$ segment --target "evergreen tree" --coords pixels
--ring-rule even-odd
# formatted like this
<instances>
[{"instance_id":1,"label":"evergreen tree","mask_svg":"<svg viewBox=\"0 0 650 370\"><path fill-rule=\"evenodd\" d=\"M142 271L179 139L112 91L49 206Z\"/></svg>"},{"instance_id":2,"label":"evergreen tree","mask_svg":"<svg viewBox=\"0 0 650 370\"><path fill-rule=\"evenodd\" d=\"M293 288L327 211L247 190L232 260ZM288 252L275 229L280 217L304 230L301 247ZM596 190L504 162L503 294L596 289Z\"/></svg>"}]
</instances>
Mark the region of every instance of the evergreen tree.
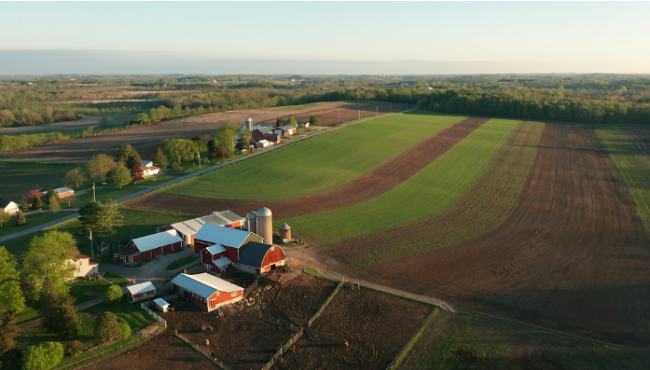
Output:
<instances>
[{"instance_id":1,"label":"evergreen tree","mask_svg":"<svg viewBox=\"0 0 650 370\"><path fill-rule=\"evenodd\" d=\"M153 161L154 165L162 169L167 168L169 164L168 158L167 157L164 153L160 147L157 147L156 153L153 159ZM209 148L209 143L208 146Z\"/></svg>"},{"instance_id":2,"label":"evergreen tree","mask_svg":"<svg viewBox=\"0 0 650 370\"><path fill-rule=\"evenodd\" d=\"M95 328L95 335L98 340L102 343L111 343L122 338L122 330L116 315L110 312L104 312L97 321Z\"/></svg>"},{"instance_id":3,"label":"evergreen tree","mask_svg":"<svg viewBox=\"0 0 650 370\"><path fill-rule=\"evenodd\" d=\"M104 207L101 202L91 202L79 210L80 215L79 220L81 224L81 233L85 236L89 236L89 232L92 232L94 236L99 236L103 235L103 231L105 230L106 214Z\"/></svg>"},{"instance_id":4,"label":"evergreen tree","mask_svg":"<svg viewBox=\"0 0 650 370\"><path fill-rule=\"evenodd\" d=\"M42 202L39 196L35 195L34 195L32 203L32 208L40 210L42 207Z\"/></svg>"},{"instance_id":5,"label":"evergreen tree","mask_svg":"<svg viewBox=\"0 0 650 370\"><path fill-rule=\"evenodd\" d=\"M69 340L75 338L80 330L80 319L74 306L74 299L70 294L53 291L43 291L40 313L41 315L41 323L43 327L55 333L64 339Z\"/></svg>"},{"instance_id":6,"label":"evergreen tree","mask_svg":"<svg viewBox=\"0 0 650 370\"><path fill-rule=\"evenodd\" d=\"M125 164L132 158L135 152L134 148L129 144L126 144L126 143L121 145L118 149L118 151L115 157L115 161L124 163Z\"/></svg>"},{"instance_id":7,"label":"evergreen tree","mask_svg":"<svg viewBox=\"0 0 650 370\"><path fill-rule=\"evenodd\" d=\"M26 218L23 212L21 211L16 212L15 221L16 226L21 226L26 224Z\"/></svg>"},{"instance_id":8,"label":"evergreen tree","mask_svg":"<svg viewBox=\"0 0 650 370\"><path fill-rule=\"evenodd\" d=\"M134 149L134 154L130 157L128 163L128 167L130 168L136 165L139 167L142 166L142 160L139 154Z\"/></svg>"}]
</instances>

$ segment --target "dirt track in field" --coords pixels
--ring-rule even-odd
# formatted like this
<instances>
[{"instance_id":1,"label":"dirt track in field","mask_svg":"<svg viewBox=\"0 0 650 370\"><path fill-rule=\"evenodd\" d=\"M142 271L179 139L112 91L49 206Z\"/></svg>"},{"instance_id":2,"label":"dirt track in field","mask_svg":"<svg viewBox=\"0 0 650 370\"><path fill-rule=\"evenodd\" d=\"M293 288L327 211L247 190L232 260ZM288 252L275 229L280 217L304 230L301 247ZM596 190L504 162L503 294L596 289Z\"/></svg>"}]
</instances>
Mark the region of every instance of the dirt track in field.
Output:
<instances>
[{"instance_id":1,"label":"dirt track in field","mask_svg":"<svg viewBox=\"0 0 650 370\"><path fill-rule=\"evenodd\" d=\"M124 130L38 147L8 154L0 155L0 159L58 162L87 162L93 155L103 153L110 155L116 154L118 147L125 143L131 144L139 153L143 159L152 158L157 147L166 139L189 138L206 134L213 135L217 129L227 122L235 122L242 125L247 117L251 117L257 125L261 121L275 122L277 118L288 116L309 116L314 115L326 117L332 111L341 112L342 116L354 115L356 119L357 109L365 105L360 103L334 102L319 105L304 109L291 112L276 111L261 109L242 110L207 114L187 117L148 125L135 126ZM43 128L48 126L37 126Z\"/></svg>"},{"instance_id":2,"label":"dirt track in field","mask_svg":"<svg viewBox=\"0 0 650 370\"><path fill-rule=\"evenodd\" d=\"M467 118L441 131L437 134L423 141L394 158L383 163L370 172L358 178L331 191L304 197L278 200L245 201L239 200L220 200L200 198L180 195L154 193L129 201L127 206L134 208L163 211L184 214L207 214L217 210L230 210L241 215L265 206L271 209L275 218L280 219L329 210L339 208L371 199L395 187L419 171L445 153L452 147L489 119L482 118Z\"/></svg>"},{"instance_id":3,"label":"dirt track in field","mask_svg":"<svg viewBox=\"0 0 650 370\"><path fill-rule=\"evenodd\" d=\"M361 270L355 270L350 266L337 266L340 271L374 282L456 302L460 309L471 309L524 320L546 326L574 331L603 340L647 346L650 342L650 239L637 215L635 204L618 171L593 129L579 126L547 124L542 134L535 164L523 189L520 202L509 219L492 232L468 242ZM428 238L440 231L434 227L410 228L411 238ZM400 230L382 233L383 242L401 242ZM321 247L316 251L322 256L328 250ZM371 245L374 236L370 236L364 240Z\"/></svg>"}]
</instances>

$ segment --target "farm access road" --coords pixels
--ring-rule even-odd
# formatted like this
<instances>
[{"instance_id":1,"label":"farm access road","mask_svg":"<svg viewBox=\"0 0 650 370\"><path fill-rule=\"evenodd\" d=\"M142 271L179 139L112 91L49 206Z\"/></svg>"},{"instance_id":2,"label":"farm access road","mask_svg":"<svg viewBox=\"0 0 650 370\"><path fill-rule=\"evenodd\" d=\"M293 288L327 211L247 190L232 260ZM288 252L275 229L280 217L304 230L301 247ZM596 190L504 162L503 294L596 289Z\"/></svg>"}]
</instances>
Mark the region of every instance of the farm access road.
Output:
<instances>
[{"instance_id":1,"label":"farm access road","mask_svg":"<svg viewBox=\"0 0 650 370\"><path fill-rule=\"evenodd\" d=\"M167 186L173 185L192 178L245 160L286 146L296 142L302 141L331 131L336 130L358 123L363 122L382 117L410 112L418 108L413 108L402 112L374 116L353 122L326 130L316 132L312 134L276 145L269 148L259 150L254 153L241 158L230 161L217 166L204 169L175 179L158 185L149 186L138 192L117 199L117 203L123 203ZM36 232L62 223L76 218L80 216L77 212L63 218L2 237L0 237L0 243L9 240Z\"/></svg>"}]
</instances>

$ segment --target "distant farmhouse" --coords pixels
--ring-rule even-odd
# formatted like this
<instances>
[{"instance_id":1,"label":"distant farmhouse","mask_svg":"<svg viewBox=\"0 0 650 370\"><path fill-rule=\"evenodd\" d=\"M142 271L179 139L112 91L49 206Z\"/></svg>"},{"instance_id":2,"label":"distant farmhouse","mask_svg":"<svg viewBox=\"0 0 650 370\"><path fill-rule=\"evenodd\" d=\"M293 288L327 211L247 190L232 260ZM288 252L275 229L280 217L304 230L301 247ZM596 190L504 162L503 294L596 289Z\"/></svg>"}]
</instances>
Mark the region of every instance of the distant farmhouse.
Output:
<instances>
[{"instance_id":1,"label":"distant farmhouse","mask_svg":"<svg viewBox=\"0 0 650 370\"><path fill-rule=\"evenodd\" d=\"M4 210L6 214L13 215L14 215L18 212L19 208L18 204L12 201L5 201L0 199L0 209Z\"/></svg>"},{"instance_id":2,"label":"distant farmhouse","mask_svg":"<svg viewBox=\"0 0 650 370\"><path fill-rule=\"evenodd\" d=\"M73 273L74 277L85 277L93 275L97 275L99 272L99 263L91 262L91 257L81 254L78 248L74 247L66 252L69 258L65 261L67 265L72 268Z\"/></svg>"}]
</instances>

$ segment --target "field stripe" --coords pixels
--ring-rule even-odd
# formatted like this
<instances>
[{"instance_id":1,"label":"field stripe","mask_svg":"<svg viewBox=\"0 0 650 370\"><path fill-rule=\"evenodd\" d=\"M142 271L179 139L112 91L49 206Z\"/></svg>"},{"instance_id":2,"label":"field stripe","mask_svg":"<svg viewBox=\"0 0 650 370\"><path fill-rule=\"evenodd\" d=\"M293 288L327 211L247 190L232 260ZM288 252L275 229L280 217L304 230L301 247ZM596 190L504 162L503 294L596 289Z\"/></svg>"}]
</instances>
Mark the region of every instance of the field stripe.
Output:
<instances>
[{"instance_id":1,"label":"field stripe","mask_svg":"<svg viewBox=\"0 0 650 370\"><path fill-rule=\"evenodd\" d=\"M650 192L647 190L650 183L650 162L637 145L619 127L613 126L606 126L597 128L598 136L606 147L609 154L626 184L635 202L638 214L643 221L645 230L650 232Z\"/></svg>"},{"instance_id":2,"label":"field stripe","mask_svg":"<svg viewBox=\"0 0 650 370\"><path fill-rule=\"evenodd\" d=\"M356 239L347 240L327 246L323 252L346 264L361 268L391 260L424 253L440 248L464 242L485 234L496 228L508 219L518 204L526 180L534 163L537 152L536 146L540 139L544 124L537 122L521 122L510 134L507 141L471 188L460 196L457 201L437 216L423 221Z\"/></svg>"},{"instance_id":3,"label":"field stripe","mask_svg":"<svg viewBox=\"0 0 650 370\"><path fill-rule=\"evenodd\" d=\"M344 208L277 221L277 225L286 222L300 235L319 244L325 244L369 234L419 221L436 215L457 200L459 196L473 184L495 156L514 128L518 125L518 121L506 120L490 120L474 131L435 161L398 186L376 198Z\"/></svg>"},{"instance_id":4,"label":"field stripe","mask_svg":"<svg viewBox=\"0 0 650 370\"><path fill-rule=\"evenodd\" d=\"M339 129L287 146L236 165L230 166L165 189L161 193L189 196L210 199L255 200L271 200L295 198L323 193L340 187L372 171L383 163L401 154L416 145L464 119L464 117L434 115L419 110L414 113L399 114L370 120Z\"/></svg>"}]
</instances>

